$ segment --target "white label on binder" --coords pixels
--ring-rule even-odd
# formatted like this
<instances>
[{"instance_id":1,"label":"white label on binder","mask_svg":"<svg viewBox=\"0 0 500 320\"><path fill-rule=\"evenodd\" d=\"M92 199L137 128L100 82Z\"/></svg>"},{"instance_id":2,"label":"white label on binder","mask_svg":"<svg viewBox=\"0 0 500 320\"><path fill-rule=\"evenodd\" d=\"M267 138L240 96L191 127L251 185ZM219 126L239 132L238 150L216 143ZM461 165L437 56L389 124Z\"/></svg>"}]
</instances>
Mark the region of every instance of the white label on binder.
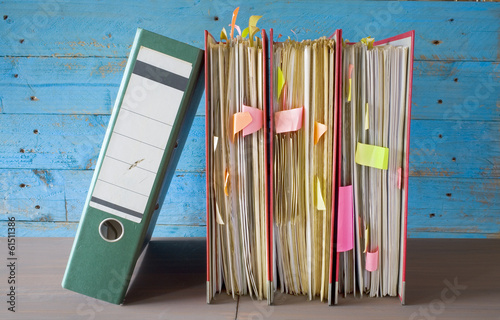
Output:
<instances>
[{"instance_id":1,"label":"white label on binder","mask_svg":"<svg viewBox=\"0 0 500 320\"><path fill-rule=\"evenodd\" d=\"M126 89L93 192L89 205L95 208L135 222L140 223L144 214L169 138L174 123L185 91L192 68L192 64L145 47L141 47Z\"/></svg>"}]
</instances>

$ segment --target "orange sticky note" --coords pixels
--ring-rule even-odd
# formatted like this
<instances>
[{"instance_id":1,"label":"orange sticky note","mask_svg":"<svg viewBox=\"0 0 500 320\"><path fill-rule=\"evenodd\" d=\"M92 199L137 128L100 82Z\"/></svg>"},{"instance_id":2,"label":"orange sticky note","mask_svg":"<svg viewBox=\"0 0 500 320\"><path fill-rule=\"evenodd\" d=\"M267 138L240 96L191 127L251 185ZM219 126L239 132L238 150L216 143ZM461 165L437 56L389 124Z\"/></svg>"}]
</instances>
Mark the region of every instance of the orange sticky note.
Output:
<instances>
[{"instance_id":1,"label":"orange sticky note","mask_svg":"<svg viewBox=\"0 0 500 320\"><path fill-rule=\"evenodd\" d=\"M288 110L276 112L275 115L275 127L276 133L280 133L296 131L302 127L303 119L303 113L304 107L299 107L301 108L296 108Z\"/></svg>"},{"instance_id":2,"label":"orange sticky note","mask_svg":"<svg viewBox=\"0 0 500 320\"><path fill-rule=\"evenodd\" d=\"M327 130L327 126L321 123L315 121L314 134L314 144L316 145L321 137Z\"/></svg>"},{"instance_id":3,"label":"orange sticky note","mask_svg":"<svg viewBox=\"0 0 500 320\"><path fill-rule=\"evenodd\" d=\"M239 7L237 7L233 12L231 27L231 34L230 32L231 40L234 36L234 32L235 24L239 9Z\"/></svg>"},{"instance_id":4,"label":"orange sticky note","mask_svg":"<svg viewBox=\"0 0 500 320\"><path fill-rule=\"evenodd\" d=\"M378 269L378 260L379 256L378 251L378 247L374 250L376 251L370 252L368 251L366 254L365 267L367 271L374 271Z\"/></svg>"},{"instance_id":5,"label":"orange sticky note","mask_svg":"<svg viewBox=\"0 0 500 320\"><path fill-rule=\"evenodd\" d=\"M229 196L228 185L229 187L229 171L227 168L225 171L224 191L226 196Z\"/></svg>"},{"instance_id":6,"label":"orange sticky note","mask_svg":"<svg viewBox=\"0 0 500 320\"><path fill-rule=\"evenodd\" d=\"M250 113L248 112L238 112L240 113L235 113L233 116L233 137L240 131L242 130L252 122L252 117Z\"/></svg>"},{"instance_id":7,"label":"orange sticky note","mask_svg":"<svg viewBox=\"0 0 500 320\"><path fill-rule=\"evenodd\" d=\"M253 133L257 131L262 128L263 122L263 110L243 105L243 110L246 114L247 111L251 116L252 120L250 124L243 128L243 136L245 136Z\"/></svg>"}]
</instances>

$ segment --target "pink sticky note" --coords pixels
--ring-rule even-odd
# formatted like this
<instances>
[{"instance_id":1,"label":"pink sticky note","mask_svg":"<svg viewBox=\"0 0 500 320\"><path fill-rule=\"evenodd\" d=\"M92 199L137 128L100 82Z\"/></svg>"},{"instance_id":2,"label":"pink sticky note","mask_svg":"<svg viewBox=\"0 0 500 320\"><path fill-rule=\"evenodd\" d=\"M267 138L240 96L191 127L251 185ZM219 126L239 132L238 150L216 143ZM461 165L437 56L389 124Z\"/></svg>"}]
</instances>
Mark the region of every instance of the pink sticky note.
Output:
<instances>
[{"instance_id":1,"label":"pink sticky note","mask_svg":"<svg viewBox=\"0 0 500 320\"><path fill-rule=\"evenodd\" d=\"M371 252L367 251L366 256L365 267L367 271L372 271L370 272L377 270L378 266L378 258L379 256L378 251L378 247L374 250L376 251Z\"/></svg>"},{"instance_id":2,"label":"pink sticky note","mask_svg":"<svg viewBox=\"0 0 500 320\"><path fill-rule=\"evenodd\" d=\"M402 168L398 168L397 171L397 175L398 173L397 179L398 189L401 189L402 177Z\"/></svg>"},{"instance_id":3,"label":"pink sticky note","mask_svg":"<svg viewBox=\"0 0 500 320\"><path fill-rule=\"evenodd\" d=\"M303 113L304 107L299 107L301 108L296 108L288 110L276 112L275 115L275 127L276 133L280 133L296 131L302 127L303 119Z\"/></svg>"},{"instance_id":4,"label":"pink sticky note","mask_svg":"<svg viewBox=\"0 0 500 320\"><path fill-rule=\"evenodd\" d=\"M353 78L352 77L352 72L354 67L353 64L349 64L348 75L349 79Z\"/></svg>"},{"instance_id":5,"label":"pink sticky note","mask_svg":"<svg viewBox=\"0 0 500 320\"><path fill-rule=\"evenodd\" d=\"M339 187L339 197L338 220L338 233L337 248L337 252L344 252L353 249L354 236L353 235L353 194L352 185L347 186Z\"/></svg>"},{"instance_id":6,"label":"pink sticky note","mask_svg":"<svg viewBox=\"0 0 500 320\"><path fill-rule=\"evenodd\" d=\"M252 122L246 126L243 130L243 136L245 136L253 133L257 131L261 128L262 128L263 122L263 111L257 108L250 107L245 105L243 105L243 112L249 112L252 118Z\"/></svg>"}]
</instances>

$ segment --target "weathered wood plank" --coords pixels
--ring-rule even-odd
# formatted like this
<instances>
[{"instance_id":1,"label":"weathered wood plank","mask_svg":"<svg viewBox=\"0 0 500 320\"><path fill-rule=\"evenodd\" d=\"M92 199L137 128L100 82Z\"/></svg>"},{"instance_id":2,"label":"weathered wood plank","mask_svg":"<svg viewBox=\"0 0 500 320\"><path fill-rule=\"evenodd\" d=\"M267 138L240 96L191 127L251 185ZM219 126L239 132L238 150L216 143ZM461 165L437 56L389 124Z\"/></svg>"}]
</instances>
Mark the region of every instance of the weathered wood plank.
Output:
<instances>
[{"instance_id":1,"label":"weathered wood plank","mask_svg":"<svg viewBox=\"0 0 500 320\"><path fill-rule=\"evenodd\" d=\"M3 192L3 198L0 202L0 220L6 220L7 216L14 215L18 220L27 221L43 221L48 222L79 221L93 174L93 170L0 170L0 185ZM204 175L197 173L177 173L173 178L165 200L158 220L158 224L181 225L204 225L206 220L205 205L205 192Z\"/></svg>"},{"instance_id":2,"label":"weathered wood plank","mask_svg":"<svg viewBox=\"0 0 500 320\"><path fill-rule=\"evenodd\" d=\"M500 122L488 121L467 121L415 120L411 122L410 153L410 176L458 177L473 178L496 179L500 178Z\"/></svg>"},{"instance_id":3,"label":"weathered wood plank","mask_svg":"<svg viewBox=\"0 0 500 320\"><path fill-rule=\"evenodd\" d=\"M455 179L425 178L411 177L409 185L409 212L408 229L411 236L421 237L426 234L434 233L439 234L449 233L455 237L463 237L468 233L473 237L477 234L485 234L491 237L500 237L500 222L498 218L500 214L500 184L498 179Z\"/></svg>"},{"instance_id":4,"label":"weathered wood plank","mask_svg":"<svg viewBox=\"0 0 500 320\"><path fill-rule=\"evenodd\" d=\"M9 169L94 169L109 117L97 115L25 115L5 114L0 116L0 168ZM500 178L500 122L492 121L469 121L413 120L411 130L410 175L417 176L458 177L471 178L475 177L492 178ZM197 116L194 121L177 167L177 172L203 172L205 168L204 141L205 137L204 118ZM39 130L36 135L33 130Z\"/></svg>"},{"instance_id":5,"label":"weathered wood plank","mask_svg":"<svg viewBox=\"0 0 500 320\"><path fill-rule=\"evenodd\" d=\"M0 114L0 168L36 169L40 168L49 169L94 169L109 120L109 116L95 115L30 115ZM195 117L177 168L178 171L204 171L204 146L205 132L204 117Z\"/></svg>"},{"instance_id":6,"label":"weathered wood plank","mask_svg":"<svg viewBox=\"0 0 500 320\"><path fill-rule=\"evenodd\" d=\"M17 113L40 114L48 113L69 114L109 114L114 104L119 85L124 71L126 59L98 58L5 58L0 58L0 113ZM414 67L413 104L412 119L483 120L500 120L498 104L500 100L500 69L497 62L476 62L416 61ZM196 114L204 115L204 98L202 98ZM33 101L31 97L37 97Z\"/></svg>"},{"instance_id":7,"label":"weathered wood plank","mask_svg":"<svg viewBox=\"0 0 500 320\"><path fill-rule=\"evenodd\" d=\"M0 47L0 56L95 56L126 57L137 27L142 27L199 47L203 47L203 30L207 29L216 35L229 23L235 6L241 7L237 23L244 27L250 15L256 14L264 15L258 26L267 29L274 28L277 34L294 37L291 28L297 35L299 40L329 35L337 28L342 28L346 39L356 40L369 35L380 39L413 29L417 31L415 54L418 59L447 60L476 60L493 61L498 59L498 48L496 44L499 27L498 15L500 11L500 5L496 3L462 3L458 5L448 2L339 2L326 7L324 2L315 1L274 2L262 0L249 3L241 0L229 3L216 1L171 1L165 2L147 1L135 2L130 0L118 3L111 0L95 2L90 6L87 1L31 1L27 2L5 1L3 13L8 16L0 25L0 37L6 40L6 45Z\"/></svg>"},{"instance_id":8,"label":"weathered wood plank","mask_svg":"<svg viewBox=\"0 0 500 320\"><path fill-rule=\"evenodd\" d=\"M419 61L414 63L413 89L412 94L412 119L466 120L500 121L500 68L498 62L469 62Z\"/></svg>"},{"instance_id":9,"label":"weathered wood plank","mask_svg":"<svg viewBox=\"0 0 500 320\"><path fill-rule=\"evenodd\" d=\"M54 114L110 114L115 102L118 90L124 71L127 59L97 58L65 58L23 57L19 58L3 57L0 60L0 113L18 113L41 114L47 113ZM204 114L204 103L202 103L197 113Z\"/></svg>"},{"instance_id":10,"label":"weathered wood plank","mask_svg":"<svg viewBox=\"0 0 500 320\"><path fill-rule=\"evenodd\" d=\"M16 237L74 237L78 227L78 222L38 222L16 221ZM153 237L206 237L206 226L180 226L157 224L153 233ZM7 237L7 221L0 221L0 225L1 229L0 233L0 237Z\"/></svg>"},{"instance_id":11,"label":"weathered wood plank","mask_svg":"<svg viewBox=\"0 0 500 320\"><path fill-rule=\"evenodd\" d=\"M419 236L432 232L442 234L450 232L459 235L467 233L494 236L500 232L500 223L497 218L500 213L499 180L489 179L411 177L409 187L409 218L408 227L410 234ZM14 215L18 220L51 221L63 221L67 211L68 221L75 222L79 220L93 171L85 170L55 170L39 173L27 170L0 170L0 180L5 191L4 201L0 202L0 220L6 220L7 216ZM196 173L185 173L174 177L162 209L158 223L164 225L205 226L205 175ZM51 211L44 211L45 207L49 207ZM41 209L34 209L38 203ZM25 178L31 176L31 181ZM56 230L53 235L58 235ZM22 182L25 186L21 187Z\"/></svg>"}]
</instances>

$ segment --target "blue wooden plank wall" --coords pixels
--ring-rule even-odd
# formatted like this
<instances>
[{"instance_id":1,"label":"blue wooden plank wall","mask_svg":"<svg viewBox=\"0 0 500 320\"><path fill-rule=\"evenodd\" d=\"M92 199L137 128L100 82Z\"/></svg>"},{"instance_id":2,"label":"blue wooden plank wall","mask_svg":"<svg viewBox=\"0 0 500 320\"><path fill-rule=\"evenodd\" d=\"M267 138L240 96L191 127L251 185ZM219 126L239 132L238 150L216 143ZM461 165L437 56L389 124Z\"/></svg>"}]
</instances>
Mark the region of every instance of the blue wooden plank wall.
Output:
<instances>
[{"instance_id":1,"label":"blue wooden plank wall","mask_svg":"<svg viewBox=\"0 0 500 320\"><path fill-rule=\"evenodd\" d=\"M357 40L368 35L381 39L414 29L416 33L409 194L409 237L444 237L471 238L500 237L500 98L500 31L500 4L468 2L392 2L253 1L91 1L46 0L42 1L2 1L0 7L0 235L6 235L6 217L15 216L18 221L18 236L74 236L97 157L136 28L141 27L199 47L203 47L203 32L206 28L215 35L230 23L233 8L240 6L238 25L245 27L250 15L263 15L259 26L299 40L329 35L337 28L342 28L346 39ZM154 236L205 236L204 106L200 106L157 225Z\"/></svg>"}]
</instances>

